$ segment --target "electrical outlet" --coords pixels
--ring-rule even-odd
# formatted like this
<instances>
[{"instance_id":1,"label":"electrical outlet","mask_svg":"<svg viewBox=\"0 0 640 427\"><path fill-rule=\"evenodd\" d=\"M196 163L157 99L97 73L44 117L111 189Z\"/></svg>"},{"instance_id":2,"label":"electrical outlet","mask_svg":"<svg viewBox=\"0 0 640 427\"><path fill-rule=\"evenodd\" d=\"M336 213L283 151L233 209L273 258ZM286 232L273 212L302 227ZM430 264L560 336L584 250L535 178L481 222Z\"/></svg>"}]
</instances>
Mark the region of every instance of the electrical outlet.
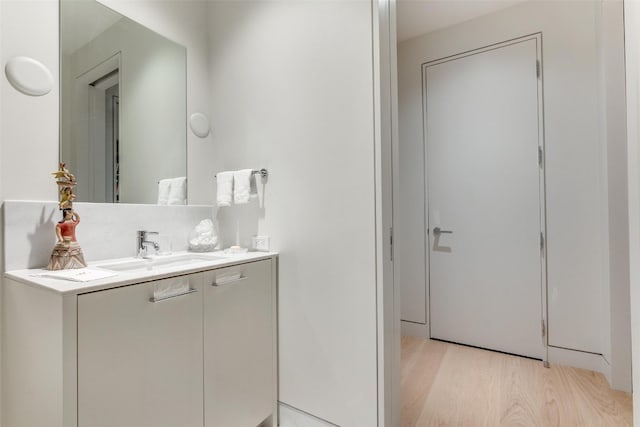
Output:
<instances>
[{"instance_id":1,"label":"electrical outlet","mask_svg":"<svg viewBox=\"0 0 640 427\"><path fill-rule=\"evenodd\" d=\"M269 251L269 236L254 236L252 240L253 240L253 248L258 251Z\"/></svg>"}]
</instances>

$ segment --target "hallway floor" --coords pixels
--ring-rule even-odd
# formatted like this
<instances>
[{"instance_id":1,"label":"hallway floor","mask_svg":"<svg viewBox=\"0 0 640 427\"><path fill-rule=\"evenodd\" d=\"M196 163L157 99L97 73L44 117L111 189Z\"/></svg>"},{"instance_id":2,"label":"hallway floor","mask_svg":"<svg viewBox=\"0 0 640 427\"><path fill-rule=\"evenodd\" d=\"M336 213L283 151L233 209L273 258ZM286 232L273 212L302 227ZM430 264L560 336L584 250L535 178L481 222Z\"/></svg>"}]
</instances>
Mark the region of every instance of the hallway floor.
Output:
<instances>
[{"instance_id":1,"label":"hallway floor","mask_svg":"<svg viewBox=\"0 0 640 427\"><path fill-rule=\"evenodd\" d=\"M402 337L401 387L402 397L402 427L448 426L469 427L521 426L542 427L620 427L632 425L632 399L630 394L611 390L604 376L598 373L586 370L561 366L553 366L548 370L538 361L464 346L412 337Z\"/></svg>"}]
</instances>

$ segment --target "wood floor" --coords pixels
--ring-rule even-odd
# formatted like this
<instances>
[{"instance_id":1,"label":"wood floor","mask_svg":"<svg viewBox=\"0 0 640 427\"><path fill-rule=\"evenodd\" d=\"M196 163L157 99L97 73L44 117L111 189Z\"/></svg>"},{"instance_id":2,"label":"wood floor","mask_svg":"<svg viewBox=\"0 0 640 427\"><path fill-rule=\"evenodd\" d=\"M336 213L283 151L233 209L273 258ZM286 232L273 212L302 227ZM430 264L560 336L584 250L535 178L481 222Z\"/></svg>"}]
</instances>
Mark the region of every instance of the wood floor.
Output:
<instances>
[{"instance_id":1,"label":"wood floor","mask_svg":"<svg viewBox=\"0 0 640 427\"><path fill-rule=\"evenodd\" d=\"M630 394L611 390L603 375L587 370L552 365L549 369L542 367L542 362L453 344L402 336L401 390L402 394L402 427L425 426L493 427L498 426L568 427L615 427L632 426L632 400Z\"/></svg>"}]
</instances>

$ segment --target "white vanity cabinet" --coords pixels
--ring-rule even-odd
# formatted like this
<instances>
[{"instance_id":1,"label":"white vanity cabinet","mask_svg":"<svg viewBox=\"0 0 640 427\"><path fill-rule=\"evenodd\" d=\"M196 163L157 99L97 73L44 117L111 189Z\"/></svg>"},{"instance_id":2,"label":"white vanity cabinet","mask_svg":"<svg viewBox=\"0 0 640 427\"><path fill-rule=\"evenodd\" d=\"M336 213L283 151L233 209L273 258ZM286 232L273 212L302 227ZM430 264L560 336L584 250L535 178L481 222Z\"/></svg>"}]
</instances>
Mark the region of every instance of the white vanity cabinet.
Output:
<instances>
[{"instance_id":1,"label":"white vanity cabinet","mask_svg":"<svg viewBox=\"0 0 640 427\"><path fill-rule=\"evenodd\" d=\"M78 349L78 427L198 427L203 425L202 408L203 403L202 384L202 273L195 274L79 295L77 303L78 315L77 345ZM164 299L154 300L154 291L164 286L185 286L189 291Z\"/></svg>"},{"instance_id":2,"label":"white vanity cabinet","mask_svg":"<svg viewBox=\"0 0 640 427\"><path fill-rule=\"evenodd\" d=\"M271 262L262 261L205 272L204 299L204 361L205 427L240 427L270 425L269 417L274 411L273 405L276 398L275 358L274 287L270 286L271 280L264 280L274 274Z\"/></svg>"},{"instance_id":3,"label":"white vanity cabinet","mask_svg":"<svg viewBox=\"0 0 640 427\"><path fill-rule=\"evenodd\" d=\"M4 286L3 425L9 427L231 427L277 426L276 255L249 254L239 260L222 260L198 267L151 276L124 275L89 285L35 277L32 270L13 271L5 275ZM176 295L160 300L157 291L169 285L177 285Z\"/></svg>"}]
</instances>

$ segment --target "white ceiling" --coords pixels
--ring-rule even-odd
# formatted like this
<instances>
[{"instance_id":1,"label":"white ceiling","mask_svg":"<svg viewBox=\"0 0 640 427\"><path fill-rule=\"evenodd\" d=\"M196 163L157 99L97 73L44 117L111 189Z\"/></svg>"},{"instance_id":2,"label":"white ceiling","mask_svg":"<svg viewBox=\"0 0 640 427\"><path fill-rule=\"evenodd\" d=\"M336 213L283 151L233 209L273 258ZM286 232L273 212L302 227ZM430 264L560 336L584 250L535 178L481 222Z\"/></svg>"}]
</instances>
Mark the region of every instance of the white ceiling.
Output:
<instances>
[{"instance_id":1,"label":"white ceiling","mask_svg":"<svg viewBox=\"0 0 640 427\"><path fill-rule=\"evenodd\" d=\"M398 42L459 23L509 7L527 0L397 0L397 32ZM121 18L119 14L95 1L76 1L69 2L74 6L61 9L66 14L62 18L67 23L66 28L73 28L73 31L66 31L61 34L61 44L63 52L72 53L112 25Z\"/></svg>"},{"instance_id":2,"label":"white ceiling","mask_svg":"<svg viewBox=\"0 0 640 427\"><path fill-rule=\"evenodd\" d=\"M433 31L486 15L528 0L397 0L397 38L399 42ZM61 45L64 52L70 53L82 46L115 23L122 16L97 2L91 1L73 1L73 8L62 8L63 12L72 9L72 13L67 12L63 19L74 24L69 26L75 30L61 33Z\"/></svg>"},{"instance_id":3,"label":"white ceiling","mask_svg":"<svg viewBox=\"0 0 640 427\"><path fill-rule=\"evenodd\" d=\"M439 29L460 23L510 7L527 0L397 0L397 37L399 42Z\"/></svg>"},{"instance_id":4,"label":"white ceiling","mask_svg":"<svg viewBox=\"0 0 640 427\"><path fill-rule=\"evenodd\" d=\"M70 54L86 44L122 18L121 15L97 2L93 1L75 1L61 2L61 21L64 23L65 31L61 31L60 37L61 49L65 54Z\"/></svg>"}]
</instances>

